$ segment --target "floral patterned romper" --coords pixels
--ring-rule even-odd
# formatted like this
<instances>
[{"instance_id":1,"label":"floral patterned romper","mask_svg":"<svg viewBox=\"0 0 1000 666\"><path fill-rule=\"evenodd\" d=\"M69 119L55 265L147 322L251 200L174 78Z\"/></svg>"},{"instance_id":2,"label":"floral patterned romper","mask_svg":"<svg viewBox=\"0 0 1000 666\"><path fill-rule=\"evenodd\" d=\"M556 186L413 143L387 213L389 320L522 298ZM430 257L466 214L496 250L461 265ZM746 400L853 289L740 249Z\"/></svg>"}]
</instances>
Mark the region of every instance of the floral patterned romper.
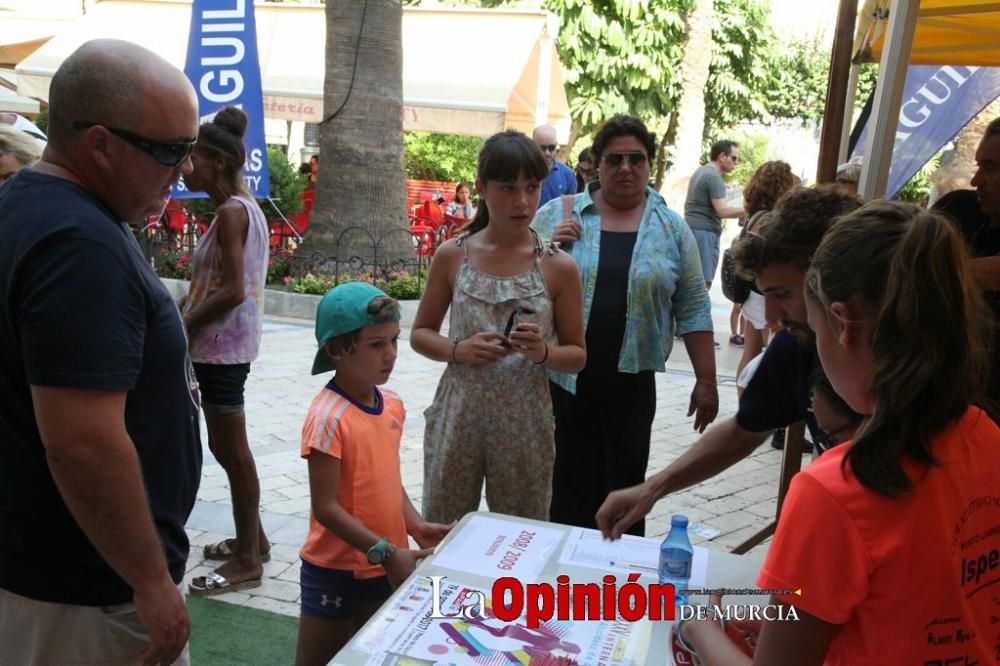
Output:
<instances>
[{"instance_id":1,"label":"floral patterned romper","mask_svg":"<svg viewBox=\"0 0 1000 666\"><path fill-rule=\"evenodd\" d=\"M554 457L554 420L545 368L515 352L490 365L474 366L450 362L442 376L432 404L425 412L423 514L427 521L448 523L478 509L485 476L486 496L490 511L546 521L551 498ZM519 314L518 321L538 323L544 341L554 343L553 308L541 271L541 260L555 250L535 237L536 261L529 271L510 277L497 277L480 272L469 259L465 233L456 240L466 253L457 273L450 310L450 334L458 341L484 331L503 332L511 313L519 306L534 310L534 314Z\"/></svg>"}]
</instances>

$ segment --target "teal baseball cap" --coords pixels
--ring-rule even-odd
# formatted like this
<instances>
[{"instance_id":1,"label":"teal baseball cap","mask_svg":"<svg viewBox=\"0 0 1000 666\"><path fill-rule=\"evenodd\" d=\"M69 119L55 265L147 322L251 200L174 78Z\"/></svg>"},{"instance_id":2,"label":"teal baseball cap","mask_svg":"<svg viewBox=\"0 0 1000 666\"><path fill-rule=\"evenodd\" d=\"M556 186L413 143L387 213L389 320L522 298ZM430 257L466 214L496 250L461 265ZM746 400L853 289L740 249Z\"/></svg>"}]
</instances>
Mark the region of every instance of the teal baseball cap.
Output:
<instances>
[{"instance_id":1,"label":"teal baseball cap","mask_svg":"<svg viewBox=\"0 0 1000 666\"><path fill-rule=\"evenodd\" d=\"M313 375L335 370L335 362L324 349L325 343L334 338L378 323L368 311L368 307L372 300L379 297L388 297L385 293L370 283L364 282L347 282L333 288L322 298L317 307L315 323L315 334L319 349L315 355L311 373ZM398 310L395 319L399 320Z\"/></svg>"}]
</instances>

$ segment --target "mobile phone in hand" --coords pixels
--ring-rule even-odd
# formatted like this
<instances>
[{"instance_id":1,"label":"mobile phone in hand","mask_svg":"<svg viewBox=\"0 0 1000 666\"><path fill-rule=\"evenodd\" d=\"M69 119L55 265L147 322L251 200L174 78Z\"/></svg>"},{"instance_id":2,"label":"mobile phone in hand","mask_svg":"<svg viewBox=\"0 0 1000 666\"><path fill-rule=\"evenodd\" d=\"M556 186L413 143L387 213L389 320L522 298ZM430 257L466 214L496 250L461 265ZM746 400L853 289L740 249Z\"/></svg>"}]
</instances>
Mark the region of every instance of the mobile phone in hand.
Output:
<instances>
[{"instance_id":1,"label":"mobile phone in hand","mask_svg":"<svg viewBox=\"0 0 1000 666\"><path fill-rule=\"evenodd\" d=\"M528 307L522 306L517 306L511 313L506 324L503 334L505 340L501 342L502 346L508 347L512 346L509 340L510 333L516 328L517 324L518 316L522 314L532 315L536 313L534 310Z\"/></svg>"}]
</instances>

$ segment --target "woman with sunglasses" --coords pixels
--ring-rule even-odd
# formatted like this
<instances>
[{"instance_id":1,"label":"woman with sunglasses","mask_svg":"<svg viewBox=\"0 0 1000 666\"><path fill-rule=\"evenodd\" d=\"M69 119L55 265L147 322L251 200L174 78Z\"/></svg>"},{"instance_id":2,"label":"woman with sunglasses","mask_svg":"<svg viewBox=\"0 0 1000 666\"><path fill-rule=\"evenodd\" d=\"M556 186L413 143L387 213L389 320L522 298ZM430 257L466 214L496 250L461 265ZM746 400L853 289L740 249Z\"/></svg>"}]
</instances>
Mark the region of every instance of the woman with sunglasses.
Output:
<instances>
[{"instance_id":1,"label":"woman with sunglasses","mask_svg":"<svg viewBox=\"0 0 1000 666\"><path fill-rule=\"evenodd\" d=\"M597 130L591 151L598 168L598 178L581 194L552 201L539 210L533 225L541 237L562 243L578 265L582 277L588 363L580 373L550 372L551 388L556 424L556 453L551 521L595 528L595 514L609 492L644 482L656 403L655 372L663 372L676 334L683 339L697 376L688 414L696 414L694 428L700 432L717 417L718 405L711 309L694 236L681 218L649 184L650 158L655 154L655 138L637 118L617 115ZM628 532L644 535L644 521L639 521Z\"/></svg>"},{"instance_id":2,"label":"woman with sunglasses","mask_svg":"<svg viewBox=\"0 0 1000 666\"><path fill-rule=\"evenodd\" d=\"M960 236L944 217L901 202L875 201L837 222L823 239L806 277L805 294L809 326L814 330L820 359L837 393L865 418L852 442L833 448L794 478L783 506L781 520L757 582L762 589L801 591L772 596L770 603L794 607L799 621L762 622L753 664L840 665L996 663L1000 534L1000 429L976 403L984 398L984 344L989 321ZM751 664L725 636L720 621L684 623L680 634L706 666Z\"/></svg>"},{"instance_id":3,"label":"woman with sunglasses","mask_svg":"<svg viewBox=\"0 0 1000 666\"><path fill-rule=\"evenodd\" d=\"M548 519L554 453L554 430L546 371L575 372L584 365L580 278L571 257L539 239L530 227L549 168L538 146L523 134L510 130L496 134L486 140L478 156L476 188L482 200L471 223L436 251L412 329L411 347L425 357L448 363L438 385L432 405L425 411L423 515L430 522L449 523L479 508L485 478L487 504L491 511L541 520ZM451 312L447 337L440 332L445 314Z\"/></svg>"},{"instance_id":4,"label":"woman with sunglasses","mask_svg":"<svg viewBox=\"0 0 1000 666\"><path fill-rule=\"evenodd\" d=\"M236 537L205 546L204 558L226 561L210 575L195 577L188 586L192 594L207 595L260 586L263 571L262 562L269 559L270 544L261 526L259 514L259 484L254 460L248 444L244 414L244 388L251 364L258 356L262 327L263 289L267 273L269 234L264 214L248 191L243 174L246 152L242 137L248 124L246 114L234 107L224 107L211 122L202 125L191 158L194 170L184 178L188 190L207 193L216 207L215 217L194 251L191 286L182 310L190 341L190 354L199 385L211 450L227 474L231 488Z\"/></svg>"},{"instance_id":5,"label":"woman with sunglasses","mask_svg":"<svg viewBox=\"0 0 1000 666\"><path fill-rule=\"evenodd\" d=\"M593 158L589 147L582 150L579 154L577 164L575 171L577 184L577 193L582 193L586 188L588 184L597 178L597 170L594 165Z\"/></svg>"}]
</instances>

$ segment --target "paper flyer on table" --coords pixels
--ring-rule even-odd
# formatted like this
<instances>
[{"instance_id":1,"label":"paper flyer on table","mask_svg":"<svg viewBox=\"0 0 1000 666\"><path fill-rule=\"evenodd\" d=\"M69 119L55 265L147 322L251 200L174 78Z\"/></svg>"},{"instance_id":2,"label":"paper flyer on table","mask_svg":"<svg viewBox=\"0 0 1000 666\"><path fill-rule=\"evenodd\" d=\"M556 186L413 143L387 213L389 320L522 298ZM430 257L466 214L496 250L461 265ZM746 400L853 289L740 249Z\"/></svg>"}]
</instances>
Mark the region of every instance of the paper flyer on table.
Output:
<instances>
[{"instance_id":1,"label":"paper flyer on table","mask_svg":"<svg viewBox=\"0 0 1000 666\"><path fill-rule=\"evenodd\" d=\"M369 655L365 666L443 666L528 664L532 658L569 657L582 666L636 666L648 649L653 626L648 620L633 623L622 621L543 621L534 629L528 627L524 616L513 622L502 622L492 616L489 592L447 579L441 580L439 606L442 615L457 616L438 619L432 618L434 589L428 577L416 577L409 582L391 611L387 608L359 636L353 647ZM470 613L479 616L479 593L486 601L482 617L462 617L461 608L471 606Z\"/></svg>"},{"instance_id":2,"label":"paper flyer on table","mask_svg":"<svg viewBox=\"0 0 1000 666\"><path fill-rule=\"evenodd\" d=\"M549 558L558 546L564 534L561 530L510 520L502 520L484 516L474 516L434 557L435 566L496 578L507 576L512 576L526 582L536 581Z\"/></svg>"},{"instance_id":3,"label":"paper flyer on table","mask_svg":"<svg viewBox=\"0 0 1000 666\"><path fill-rule=\"evenodd\" d=\"M609 541L604 539L598 530L577 527L572 529L559 557L559 564L580 566L621 573L636 572L652 578L657 578L660 541L624 534L618 541ZM709 550L695 545L689 587L694 588L704 587L706 585Z\"/></svg>"}]
</instances>

